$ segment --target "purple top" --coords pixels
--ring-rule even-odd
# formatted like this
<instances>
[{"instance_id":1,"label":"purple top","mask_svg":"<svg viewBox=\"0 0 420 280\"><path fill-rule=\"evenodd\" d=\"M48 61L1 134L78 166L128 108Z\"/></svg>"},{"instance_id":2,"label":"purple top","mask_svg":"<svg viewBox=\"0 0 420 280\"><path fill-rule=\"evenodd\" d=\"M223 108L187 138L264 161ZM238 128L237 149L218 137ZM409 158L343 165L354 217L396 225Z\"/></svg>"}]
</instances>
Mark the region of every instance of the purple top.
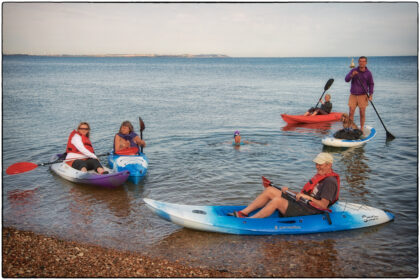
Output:
<instances>
[{"instance_id":1,"label":"purple top","mask_svg":"<svg viewBox=\"0 0 420 280\"><path fill-rule=\"evenodd\" d=\"M350 82L351 80L351 84L350 93L354 95L364 95L365 91L362 86L361 86L357 77L359 77L360 80L364 87L369 93L371 95L373 94L374 88L374 83L372 73L368 70L367 66L365 72L360 71L358 67L353 69L346 75L345 80L346 82ZM359 74L351 78L351 73L357 70Z\"/></svg>"}]
</instances>

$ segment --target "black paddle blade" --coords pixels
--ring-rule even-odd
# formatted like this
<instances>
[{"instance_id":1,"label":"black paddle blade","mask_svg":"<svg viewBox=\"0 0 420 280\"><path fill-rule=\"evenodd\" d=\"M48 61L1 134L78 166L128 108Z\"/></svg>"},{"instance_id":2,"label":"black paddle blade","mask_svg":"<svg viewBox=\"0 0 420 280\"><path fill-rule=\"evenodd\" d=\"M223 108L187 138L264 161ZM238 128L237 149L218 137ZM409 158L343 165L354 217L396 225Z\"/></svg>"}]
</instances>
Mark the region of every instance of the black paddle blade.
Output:
<instances>
[{"instance_id":1,"label":"black paddle blade","mask_svg":"<svg viewBox=\"0 0 420 280\"><path fill-rule=\"evenodd\" d=\"M324 91L326 91L330 88L334 81L335 80L331 78L331 79L328 80L324 87Z\"/></svg>"},{"instance_id":2,"label":"black paddle blade","mask_svg":"<svg viewBox=\"0 0 420 280\"><path fill-rule=\"evenodd\" d=\"M142 117L139 117L140 129L142 132L145 128L145 125L142 119L140 118Z\"/></svg>"},{"instance_id":3,"label":"black paddle blade","mask_svg":"<svg viewBox=\"0 0 420 280\"><path fill-rule=\"evenodd\" d=\"M393 135L388 131L386 131L386 137L387 141L391 141L395 139L395 136Z\"/></svg>"}]
</instances>

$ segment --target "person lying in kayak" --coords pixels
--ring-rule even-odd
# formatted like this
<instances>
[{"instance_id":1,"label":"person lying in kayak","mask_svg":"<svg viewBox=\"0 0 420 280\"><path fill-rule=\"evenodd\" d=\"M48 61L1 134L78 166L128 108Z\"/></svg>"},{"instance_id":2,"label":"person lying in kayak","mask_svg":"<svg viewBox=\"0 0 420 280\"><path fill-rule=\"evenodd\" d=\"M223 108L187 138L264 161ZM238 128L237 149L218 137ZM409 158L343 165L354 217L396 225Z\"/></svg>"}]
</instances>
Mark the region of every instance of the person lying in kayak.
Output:
<instances>
[{"instance_id":1,"label":"person lying in kayak","mask_svg":"<svg viewBox=\"0 0 420 280\"><path fill-rule=\"evenodd\" d=\"M147 143L139 137L134 131L133 125L128 121L124 121L120 127L119 133L116 134L114 138L114 152L117 154L122 154L126 155L130 154L133 155L138 154L138 146L145 147Z\"/></svg>"},{"instance_id":2,"label":"person lying in kayak","mask_svg":"<svg viewBox=\"0 0 420 280\"><path fill-rule=\"evenodd\" d=\"M330 102L331 98L331 96L330 94L326 94L325 97L325 101L324 103L321 99L319 100L322 104L320 108L315 108L313 107L308 110L304 115L305 116L311 115L312 116L319 114L322 115L326 115L330 113L331 113L332 107L332 103Z\"/></svg>"},{"instance_id":3,"label":"person lying in kayak","mask_svg":"<svg viewBox=\"0 0 420 280\"><path fill-rule=\"evenodd\" d=\"M94 170L100 174L108 174L109 172L104 170L103 166L102 166L94 153L93 147L89 138L90 132L90 125L86 122L81 122L78 126L77 130L72 131L69 136L66 149L66 159L76 159L72 160L66 161L67 164L74 168L83 172L87 172L89 170Z\"/></svg>"},{"instance_id":4,"label":"person lying in kayak","mask_svg":"<svg viewBox=\"0 0 420 280\"><path fill-rule=\"evenodd\" d=\"M317 155L313 161L316 163L317 174L304 186L300 193L297 193L295 199L286 194L288 188L284 187L280 190L271 186L267 187L252 203L242 210L231 213L236 217L245 218L255 210L262 208L256 213L248 218L264 218L273 214L275 210L278 210L282 216L287 217L301 216L318 214L332 205L338 200L340 184L339 175L332 171L333 157L329 154L324 152ZM299 199L304 198L310 201L308 205Z\"/></svg>"}]
</instances>

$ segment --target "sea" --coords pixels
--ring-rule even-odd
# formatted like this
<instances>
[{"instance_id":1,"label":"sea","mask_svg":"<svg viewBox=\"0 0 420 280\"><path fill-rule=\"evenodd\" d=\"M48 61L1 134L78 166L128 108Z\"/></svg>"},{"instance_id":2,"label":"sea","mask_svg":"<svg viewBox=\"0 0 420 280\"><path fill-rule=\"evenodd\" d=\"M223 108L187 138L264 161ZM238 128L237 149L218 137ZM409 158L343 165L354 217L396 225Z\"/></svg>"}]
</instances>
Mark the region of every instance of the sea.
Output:
<instances>
[{"instance_id":1,"label":"sea","mask_svg":"<svg viewBox=\"0 0 420 280\"><path fill-rule=\"evenodd\" d=\"M369 57L367 66L373 74L375 84L373 102L378 114L370 104L366 111L366 123L377 130L377 136L362 147L345 149L324 147L320 140L341 128L341 122L290 126L283 121L281 114L302 114L315 105L323 93L326 82L332 78L334 82L329 90L334 112L348 112L349 85L344 79L350 68L351 57L257 58L117 57L64 57L3 55L2 65L2 225L60 238L143 254L225 271L251 271L256 278L277 275L286 268L297 271L295 276L317 276L317 269L330 269L335 276L352 277L418 277L418 56L386 57ZM350 231L301 235L245 236L195 231L184 228L159 218L146 207L143 198L149 198L174 203L196 205L247 205L263 190L260 176L265 176L276 184L298 191L315 173L314 157L323 150L334 157L334 171L341 175L340 201L358 203L392 211L396 220L380 226ZM64 152L69 134L83 120L91 125L91 139L97 155L111 151L114 137L123 121L129 120L139 134L139 116L145 122L143 137L147 144L144 150L150 161L147 176L138 184L126 183L117 189L106 189L69 182L52 173L48 164L22 174L6 175L6 168L17 162L49 163L55 154ZM231 146L235 130L240 130L242 140L253 142L239 147ZM387 142L386 129L396 138ZM101 157L101 163L108 165L106 157ZM359 125L359 112L354 121Z\"/></svg>"}]
</instances>

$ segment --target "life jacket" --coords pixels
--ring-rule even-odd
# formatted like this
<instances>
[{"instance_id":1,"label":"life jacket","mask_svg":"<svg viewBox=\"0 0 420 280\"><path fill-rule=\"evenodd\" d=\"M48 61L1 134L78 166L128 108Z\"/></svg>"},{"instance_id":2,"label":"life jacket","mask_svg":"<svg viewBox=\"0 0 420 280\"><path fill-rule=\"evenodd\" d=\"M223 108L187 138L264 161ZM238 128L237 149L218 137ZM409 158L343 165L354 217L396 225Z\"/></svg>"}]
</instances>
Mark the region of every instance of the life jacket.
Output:
<instances>
[{"instance_id":1,"label":"life jacket","mask_svg":"<svg viewBox=\"0 0 420 280\"><path fill-rule=\"evenodd\" d=\"M333 205L336 201L338 201L339 196L340 184L340 178L338 174L334 172L329 173L324 175L321 175L317 174L308 181L304 186L301 191L303 193L309 195L313 192L314 189L318 184L320 182L326 178L331 176L336 177L337 181L337 192L336 197L334 201L330 202L329 206Z\"/></svg>"},{"instance_id":2,"label":"life jacket","mask_svg":"<svg viewBox=\"0 0 420 280\"><path fill-rule=\"evenodd\" d=\"M93 147L89 138L79 133L75 130L74 130L69 136L66 149L66 153L73 153L84 154L78 150L71 142L72 139L75 134L77 134L81 136L82 138L82 142L86 148L88 150L93 153L94 153L94 151Z\"/></svg>"},{"instance_id":3,"label":"life jacket","mask_svg":"<svg viewBox=\"0 0 420 280\"><path fill-rule=\"evenodd\" d=\"M136 142L134 142L135 137L139 136L134 132L129 133L131 134L126 134L118 133L117 135L124 139L125 140L130 142L130 146L131 147L127 148L114 153L121 155L134 155L138 154L138 146ZM114 148L115 146L115 136L114 138Z\"/></svg>"}]
</instances>

